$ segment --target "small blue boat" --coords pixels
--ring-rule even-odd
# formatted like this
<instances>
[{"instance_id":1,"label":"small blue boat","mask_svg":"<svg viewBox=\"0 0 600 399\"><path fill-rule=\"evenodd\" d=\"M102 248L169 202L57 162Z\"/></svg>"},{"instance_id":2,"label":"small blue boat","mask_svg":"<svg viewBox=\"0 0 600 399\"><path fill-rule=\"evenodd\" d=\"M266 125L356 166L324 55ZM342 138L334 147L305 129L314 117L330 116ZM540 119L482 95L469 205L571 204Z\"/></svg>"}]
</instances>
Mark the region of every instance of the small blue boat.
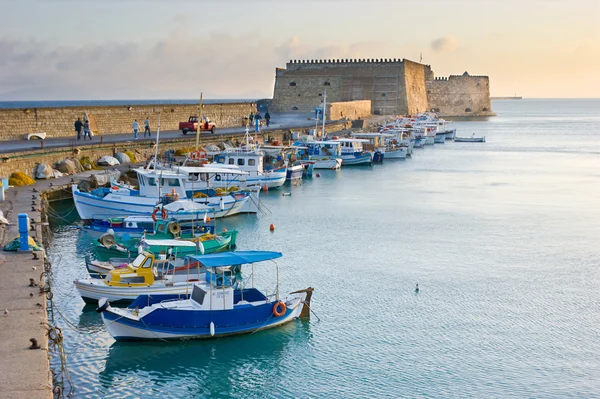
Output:
<instances>
[{"instance_id":1,"label":"small blue boat","mask_svg":"<svg viewBox=\"0 0 600 399\"><path fill-rule=\"evenodd\" d=\"M254 272L254 263L277 259L283 255L278 252L256 251L243 251L204 255L191 255L186 258L186 262L197 262L206 269L206 280L195 283L189 295L141 295L127 308L113 308L105 297L100 299L98 308L108 332L117 340L176 339L207 338L249 333L279 326L301 317L309 317L310 301L313 287L291 293L285 297L280 297L279 290L278 266L276 262L277 280L274 296L270 297L262 293L253 287L245 289L234 273L233 266L251 264Z\"/></svg>"}]
</instances>

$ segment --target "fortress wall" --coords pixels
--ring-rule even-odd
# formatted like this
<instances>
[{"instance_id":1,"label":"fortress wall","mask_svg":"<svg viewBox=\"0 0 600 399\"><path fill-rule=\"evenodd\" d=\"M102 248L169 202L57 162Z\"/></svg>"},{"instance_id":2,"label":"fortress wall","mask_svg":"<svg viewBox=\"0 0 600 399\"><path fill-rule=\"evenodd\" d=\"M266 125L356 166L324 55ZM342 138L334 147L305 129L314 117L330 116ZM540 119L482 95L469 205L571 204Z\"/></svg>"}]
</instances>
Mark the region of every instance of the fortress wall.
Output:
<instances>
[{"instance_id":1,"label":"fortress wall","mask_svg":"<svg viewBox=\"0 0 600 399\"><path fill-rule=\"evenodd\" d=\"M24 134L36 132L46 132L49 137L75 137L74 123L77 118L83 118L85 113L92 115L97 127L98 135L125 133L132 132L131 125L135 118L143 128L143 120L148 116L151 122L151 131L156 132L158 113L161 113L161 130L177 130L179 121L187 121L188 117L197 113L198 105L133 105L130 110L128 106L76 107L52 108L13 109L0 109L0 141L7 140L23 139ZM256 110L256 103L243 103L203 104L203 113L217 124L217 127L241 126L243 117Z\"/></svg>"},{"instance_id":2,"label":"fortress wall","mask_svg":"<svg viewBox=\"0 0 600 399\"><path fill-rule=\"evenodd\" d=\"M322 105L323 99L323 91L327 90L327 102L332 102L341 101L342 95L341 88L342 86L340 77L327 76L320 74L312 74L308 76L297 76L293 74L281 74L279 69L275 84L274 96L271 108L271 112L288 112L292 111L309 112L314 112L315 108Z\"/></svg>"},{"instance_id":3,"label":"fortress wall","mask_svg":"<svg viewBox=\"0 0 600 399\"><path fill-rule=\"evenodd\" d=\"M368 118L371 114L371 100L361 100L359 101L339 102L335 102L328 105L328 109L326 115L327 119L335 120L339 120L344 118L352 120Z\"/></svg>"},{"instance_id":4,"label":"fortress wall","mask_svg":"<svg viewBox=\"0 0 600 399\"><path fill-rule=\"evenodd\" d=\"M416 63L405 59L404 66L405 88L405 93L407 100L407 113L411 115L425 111L428 109L428 103L427 92L425 83L426 67L422 64Z\"/></svg>"},{"instance_id":5,"label":"fortress wall","mask_svg":"<svg viewBox=\"0 0 600 399\"><path fill-rule=\"evenodd\" d=\"M296 107L300 111L312 111L322 100L314 101L323 90L327 89L328 102L371 100L372 107L371 112L392 114L405 112L407 106L406 102L403 61L397 59L365 60L323 60L293 61L287 64L285 69L277 68L273 104L273 110L277 112L292 111Z\"/></svg>"},{"instance_id":6,"label":"fortress wall","mask_svg":"<svg viewBox=\"0 0 600 399\"><path fill-rule=\"evenodd\" d=\"M434 110L445 116L478 116L495 115L492 111L491 104L489 84L489 77L485 76L471 76L466 73L462 75L452 75L447 78L436 78L426 83L430 110Z\"/></svg>"}]
</instances>

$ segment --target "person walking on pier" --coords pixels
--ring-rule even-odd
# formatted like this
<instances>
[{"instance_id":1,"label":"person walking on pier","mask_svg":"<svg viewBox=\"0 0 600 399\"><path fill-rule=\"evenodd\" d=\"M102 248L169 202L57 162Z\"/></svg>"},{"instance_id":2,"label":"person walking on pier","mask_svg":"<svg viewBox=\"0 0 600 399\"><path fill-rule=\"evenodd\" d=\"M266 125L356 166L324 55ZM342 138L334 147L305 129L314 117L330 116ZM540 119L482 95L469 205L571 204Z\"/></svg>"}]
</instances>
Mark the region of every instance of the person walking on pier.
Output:
<instances>
[{"instance_id":1,"label":"person walking on pier","mask_svg":"<svg viewBox=\"0 0 600 399\"><path fill-rule=\"evenodd\" d=\"M83 127L83 123L81 122L81 118L78 118L76 122L75 120L74 126L75 130L77 133L77 140L81 139L81 135Z\"/></svg>"},{"instance_id":2,"label":"person walking on pier","mask_svg":"<svg viewBox=\"0 0 600 399\"><path fill-rule=\"evenodd\" d=\"M84 141L87 135L91 141L92 139L92 138L89 121L88 120L84 120L86 121L83 124L83 137Z\"/></svg>"},{"instance_id":3,"label":"person walking on pier","mask_svg":"<svg viewBox=\"0 0 600 399\"><path fill-rule=\"evenodd\" d=\"M132 122L132 127L134 135L134 140L137 140L138 137L137 136L139 129L139 122L138 124L137 120L134 120L133 124Z\"/></svg>"},{"instance_id":4,"label":"person walking on pier","mask_svg":"<svg viewBox=\"0 0 600 399\"><path fill-rule=\"evenodd\" d=\"M251 111L249 115L249 119L250 125L251 127L254 121L254 117L255 117L253 112Z\"/></svg>"},{"instance_id":5,"label":"person walking on pier","mask_svg":"<svg viewBox=\"0 0 600 399\"><path fill-rule=\"evenodd\" d=\"M259 132L259 129L261 117L260 113L256 112L258 113L255 116L255 132Z\"/></svg>"},{"instance_id":6,"label":"person walking on pier","mask_svg":"<svg viewBox=\"0 0 600 399\"><path fill-rule=\"evenodd\" d=\"M150 126L150 122L148 117L147 116L144 122L145 129L144 133L144 137L146 137L146 133L148 133L148 136L151 137Z\"/></svg>"},{"instance_id":7,"label":"person walking on pier","mask_svg":"<svg viewBox=\"0 0 600 399\"><path fill-rule=\"evenodd\" d=\"M270 123L270 118L271 118L269 113L268 110L265 114L265 116L266 126L269 127Z\"/></svg>"}]
</instances>

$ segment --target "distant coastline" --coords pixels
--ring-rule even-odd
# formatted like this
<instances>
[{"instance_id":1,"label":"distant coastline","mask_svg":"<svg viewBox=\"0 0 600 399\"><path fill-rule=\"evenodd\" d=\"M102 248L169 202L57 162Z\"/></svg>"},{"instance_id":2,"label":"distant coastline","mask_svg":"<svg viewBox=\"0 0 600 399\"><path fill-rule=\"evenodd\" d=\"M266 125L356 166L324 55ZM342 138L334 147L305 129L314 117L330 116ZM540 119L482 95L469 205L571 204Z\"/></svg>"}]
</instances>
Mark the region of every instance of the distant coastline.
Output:
<instances>
[{"instance_id":1,"label":"distant coastline","mask_svg":"<svg viewBox=\"0 0 600 399\"><path fill-rule=\"evenodd\" d=\"M171 100L160 99L158 100L72 100L50 101L0 101L0 109L14 109L37 108L53 108L76 107L87 106L91 107L98 106L122 106L137 105L180 104L198 104L200 99L183 99ZM207 104L223 103L256 102L256 99L204 99L203 102Z\"/></svg>"},{"instance_id":2,"label":"distant coastline","mask_svg":"<svg viewBox=\"0 0 600 399\"><path fill-rule=\"evenodd\" d=\"M502 97L491 97L491 100L521 100L522 98L522 96L506 96Z\"/></svg>"}]
</instances>

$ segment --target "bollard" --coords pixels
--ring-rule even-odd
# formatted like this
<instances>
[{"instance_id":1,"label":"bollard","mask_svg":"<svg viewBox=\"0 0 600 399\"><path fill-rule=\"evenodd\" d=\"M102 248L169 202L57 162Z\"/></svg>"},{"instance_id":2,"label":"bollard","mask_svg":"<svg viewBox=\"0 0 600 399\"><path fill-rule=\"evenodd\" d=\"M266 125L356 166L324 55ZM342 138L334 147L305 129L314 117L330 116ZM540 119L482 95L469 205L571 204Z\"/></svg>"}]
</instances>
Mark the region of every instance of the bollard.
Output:
<instances>
[{"instance_id":1,"label":"bollard","mask_svg":"<svg viewBox=\"0 0 600 399\"><path fill-rule=\"evenodd\" d=\"M24 213L20 213L22 214L18 214L18 226L20 237L20 252L31 252L29 245L29 235L28 235L30 227L30 223L28 215Z\"/></svg>"}]
</instances>

